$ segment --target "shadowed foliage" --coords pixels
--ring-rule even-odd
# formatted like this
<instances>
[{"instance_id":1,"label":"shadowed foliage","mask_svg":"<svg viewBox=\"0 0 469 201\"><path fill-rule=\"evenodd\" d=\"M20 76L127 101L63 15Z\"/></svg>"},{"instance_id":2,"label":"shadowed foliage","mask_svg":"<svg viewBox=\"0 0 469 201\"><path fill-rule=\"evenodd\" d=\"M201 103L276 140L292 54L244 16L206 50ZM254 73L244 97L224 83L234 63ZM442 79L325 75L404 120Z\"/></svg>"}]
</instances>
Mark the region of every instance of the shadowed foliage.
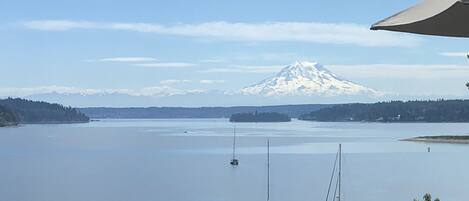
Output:
<instances>
[{"instance_id":1,"label":"shadowed foliage","mask_svg":"<svg viewBox=\"0 0 469 201\"><path fill-rule=\"evenodd\" d=\"M89 118L75 109L70 107L66 107L59 104L53 104L45 102L27 100L18 98L9 98L7 99L0 100L0 106L2 106L13 113L19 123L71 123L88 122Z\"/></svg>"},{"instance_id":2,"label":"shadowed foliage","mask_svg":"<svg viewBox=\"0 0 469 201\"><path fill-rule=\"evenodd\" d=\"M8 126L12 126L17 124L17 120L13 112L4 107L0 106L0 127Z\"/></svg>"},{"instance_id":3,"label":"shadowed foliage","mask_svg":"<svg viewBox=\"0 0 469 201\"><path fill-rule=\"evenodd\" d=\"M432 201L432 197L431 194L427 193L423 196L423 201ZM441 201L439 200L441 199L438 198L434 199L434 201ZM420 201L417 199L413 199L413 201Z\"/></svg>"},{"instance_id":4,"label":"shadowed foliage","mask_svg":"<svg viewBox=\"0 0 469 201\"><path fill-rule=\"evenodd\" d=\"M230 122L287 122L291 121L291 119L288 115L279 113L271 112L261 113L256 112L252 113L243 113L233 114L230 119Z\"/></svg>"},{"instance_id":5,"label":"shadowed foliage","mask_svg":"<svg viewBox=\"0 0 469 201\"><path fill-rule=\"evenodd\" d=\"M317 121L330 121L332 122L343 121L387 122L469 122L469 100L438 100L436 101L412 101L404 102L400 101L382 102L371 104L346 104L336 105L329 108L324 108L301 116L299 119Z\"/></svg>"}]
</instances>

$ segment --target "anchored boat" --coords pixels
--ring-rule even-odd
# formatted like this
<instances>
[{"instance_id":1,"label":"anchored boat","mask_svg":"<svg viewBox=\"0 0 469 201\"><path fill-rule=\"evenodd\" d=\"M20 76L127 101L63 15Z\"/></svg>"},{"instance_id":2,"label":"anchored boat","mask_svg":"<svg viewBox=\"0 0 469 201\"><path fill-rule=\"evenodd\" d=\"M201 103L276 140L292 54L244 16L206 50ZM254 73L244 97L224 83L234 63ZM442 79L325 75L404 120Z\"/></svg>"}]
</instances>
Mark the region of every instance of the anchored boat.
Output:
<instances>
[{"instance_id":1,"label":"anchored boat","mask_svg":"<svg viewBox=\"0 0 469 201\"><path fill-rule=\"evenodd\" d=\"M232 150L233 148L232 154L232 158L230 162L231 165L234 166L238 166L239 164L238 158L237 160L236 157L236 124L233 129L233 145Z\"/></svg>"}]
</instances>

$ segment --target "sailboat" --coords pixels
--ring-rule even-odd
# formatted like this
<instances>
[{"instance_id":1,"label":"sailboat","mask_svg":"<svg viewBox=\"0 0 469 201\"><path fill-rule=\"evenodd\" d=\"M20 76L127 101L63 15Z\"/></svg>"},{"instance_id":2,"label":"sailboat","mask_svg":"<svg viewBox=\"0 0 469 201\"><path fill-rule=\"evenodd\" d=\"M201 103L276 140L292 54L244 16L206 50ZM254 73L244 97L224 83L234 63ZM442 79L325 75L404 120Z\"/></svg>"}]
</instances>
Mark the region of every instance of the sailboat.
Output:
<instances>
[{"instance_id":1,"label":"sailboat","mask_svg":"<svg viewBox=\"0 0 469 201\"><path fill-rule=\"evenodd\" d=\"M236 124L233 129L233 145L232 158L230 162L231 165L234 166L238 166L239 164L238 158L237 160L236 157Z\"/></svg>"},{"instance_id":2,"label":"sailboat","mask_svg":"<svg viewBox=\"0 0 469 201\"><path fill-rule=\"evenodd\" d=\"M339 144L339 149L336 155L333 167L331 176L327 193L325 201L341 201L341 192L342 172L342 146L343 145ZM332 192L332 188L334 188L333 194ZM333 186L333 182L334 184L335 182L334 187Z\"/></svg>"}]
</instances>

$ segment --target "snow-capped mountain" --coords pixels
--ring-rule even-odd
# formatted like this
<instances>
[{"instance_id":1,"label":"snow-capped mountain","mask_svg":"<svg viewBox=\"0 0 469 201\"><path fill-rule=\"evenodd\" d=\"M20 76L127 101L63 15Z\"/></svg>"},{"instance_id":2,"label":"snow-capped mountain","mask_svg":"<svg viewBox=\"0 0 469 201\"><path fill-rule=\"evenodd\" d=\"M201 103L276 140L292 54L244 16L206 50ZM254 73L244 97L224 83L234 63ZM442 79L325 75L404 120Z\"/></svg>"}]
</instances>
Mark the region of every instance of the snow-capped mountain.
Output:
<instances>
[{"instance_id":1,"label":"snow-capped mountain","mask_svg":"<svg viewBox=\"0 0 469 201\"><path fill-rule=\"evenodd\" d=\"M329 96L352 95L375 95L379 94L377 91L357 84L339 77L318 63L302 61L298 61L293 64L286 66L276 75L266 79L257 84L241 89L241 94L251 95L274 96Z\"/></svg>"}]
</instances>

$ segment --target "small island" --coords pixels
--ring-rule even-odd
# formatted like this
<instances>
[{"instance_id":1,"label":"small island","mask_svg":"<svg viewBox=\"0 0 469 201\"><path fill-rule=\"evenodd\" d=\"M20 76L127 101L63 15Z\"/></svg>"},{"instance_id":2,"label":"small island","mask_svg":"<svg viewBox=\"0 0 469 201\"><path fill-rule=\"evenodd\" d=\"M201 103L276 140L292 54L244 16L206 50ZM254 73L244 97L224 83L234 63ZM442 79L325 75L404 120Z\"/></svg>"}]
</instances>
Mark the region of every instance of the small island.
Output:
<instances>
[{"instance_id":1,"label":"small island","mask_svg":"<svg viewBox=\"0 0 469 201\"><path fill-rule=\"evenodd\" d=\"M242 113L232 114L229 121L232 122L289 122L292 120L291 119L288 115L274 112L265 112L257 113L259 112L255 112L253 113Z\"/></svg>"},{"instance_id":2,"label":"small island","mask_svg":"<svg viewBox=\"0 0 469 201\"><path fill-rule=\"evenodd\" d=\"M0 125L7 126L17 125L18 123L25 124L51 124L74 123L86 123L90 121L89 117L88 117L74 108L70 107L66 107L59 104L55 104L39 101L35 101L17 98L8 98L6 99L0 99Z\"/></svg>"},{"instance_id":3,"label":"small island","mask_svg":"<svg viewBox=\"0 0 469 201\"><path fill-rule=\"evenodd\" d=\"M400 140L403 141L421 142L428 143L442 143L461 144L469 144L469 135L442 135L440 136L423 136L406 139Z\"/></svg>"}]
</instances>

